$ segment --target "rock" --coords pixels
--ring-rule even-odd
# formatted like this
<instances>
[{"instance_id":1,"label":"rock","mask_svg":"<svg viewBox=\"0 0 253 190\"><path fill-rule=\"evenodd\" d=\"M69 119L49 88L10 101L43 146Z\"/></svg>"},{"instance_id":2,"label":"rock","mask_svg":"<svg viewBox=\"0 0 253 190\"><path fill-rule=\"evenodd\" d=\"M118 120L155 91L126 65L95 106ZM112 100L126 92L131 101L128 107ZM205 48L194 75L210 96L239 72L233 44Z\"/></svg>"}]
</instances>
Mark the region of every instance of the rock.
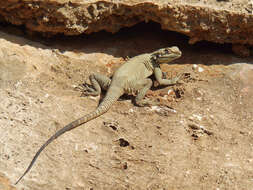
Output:
<instances>
[{"instance_id":1,"label":"rock","mask_svg":"<svg viewBox=\"0 0 253 190\"><path fill-rule=\"evenodd\" d=\"M79 37L61 38L44 45L39 41L33 41L7 33L0 32L0 155L0 190L16 189L35 190L51 189L55 190L108 189L134 189L138 190L147 189L209 189L213 187L221 189L233 189L237 187L244 189L253 189L252 179L253 137L253 117L252 58L243 59L223 52L221 48L210 51L210 46L202 46L198 52L192 47L185 43L181 45L184 57L174 64L164 65L163 70L172 76L184 73L183 83L172 87L153 88L151 98L156 99L166 95L164 102L168 109L155 107L154 111L149 111L145 108L137 107L132 104L133 96L126 96L116 102L107 113L59 137L44 150L29 173L15 186L13 185L25 170L38 148L53 134L67 124L95 109L99 101L84 97L75 88L86 81L91 73L97 72L110 76L108 67L112 69L122 63L122 57L137 55L143 52L149 52L153 49L167 45L169 40L162 35L168 32L150 30L133 31L135 36L130 38L125 34L132 33L132 29L127 33L120 33L110 38L104 38L104 34L95 34L88 37ZM190 66L195 63L204 67L205 71L195 76ZM189 123L194 123L198 126L189 127ZM168 89L172 88L173 92L168 95ZM229 163L225 155L229 155ZM180 41L181 37L174 40Z\"/></svg>"},{"instance_id":2,"label":"rock","mask_svg":"<svg viewBox=\"0 0 253 190\"><path fill-rule=\"evenodd\" d=\"M94 0L90 1L70 0L52 0L48 1L40 0L28 1L6 0L0 2L0 12L1 20L17 25L25 25L27 29L47 34L53 35L58 33L62 33L66 35L78 35L83 33L88 34L104 30L113 33L124 27L129 27L141 22L146 22L153 21L161 24L162 29L174 31L184 34L190 37L189 43L193 44L199 41L205 40L220 43L253 44L253 25L252 4L242 2L237 0L231 1L222 1L218 2L214 0L211 1L201 0L197 2L193 1L171 1L137 0L133 1L125 0L110 0L102 1Z\"/></svg>"},{"instance_id":3,"label":"rock","mask_svg":"<svg viewBox=\"0 0 253 190\"><path fill-rule=\"evenodd\" d=\"M11 184L8 178L7 179L5 175L4 177L4 175L0 173L0 189L3 190L15 190L17 189L13 186Z\"/></svg>"}]
</instances>

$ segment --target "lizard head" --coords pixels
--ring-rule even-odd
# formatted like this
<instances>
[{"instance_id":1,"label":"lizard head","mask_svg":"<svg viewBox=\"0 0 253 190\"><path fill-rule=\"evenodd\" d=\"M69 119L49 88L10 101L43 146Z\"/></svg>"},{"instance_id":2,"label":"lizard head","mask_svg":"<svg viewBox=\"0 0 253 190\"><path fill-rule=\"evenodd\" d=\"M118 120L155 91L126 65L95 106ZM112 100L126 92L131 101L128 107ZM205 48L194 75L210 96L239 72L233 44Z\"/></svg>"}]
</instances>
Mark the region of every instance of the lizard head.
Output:
<instances>
[{"instance_id":1,"label":"lizard head","mask_svg":"<svg viewBox=\"0 0 253 190\"><path fill-rule=\"evenodd\" d=\"M178 47L174 46L173 47L163 48L156 51L152 53L151 54L152 59L157 63L159 64L163 63L167 63L172 61L180 57L181 57L182 53L179 49Z\"/></svg>"}]
</instances>

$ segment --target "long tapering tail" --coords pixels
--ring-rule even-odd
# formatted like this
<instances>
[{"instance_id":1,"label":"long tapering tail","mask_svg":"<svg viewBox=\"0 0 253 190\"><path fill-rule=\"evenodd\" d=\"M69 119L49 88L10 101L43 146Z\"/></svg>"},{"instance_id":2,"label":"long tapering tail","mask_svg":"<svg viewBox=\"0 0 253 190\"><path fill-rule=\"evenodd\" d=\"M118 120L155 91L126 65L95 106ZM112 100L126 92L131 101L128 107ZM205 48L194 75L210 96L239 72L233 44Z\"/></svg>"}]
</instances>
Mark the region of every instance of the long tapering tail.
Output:
<instances>
[{"instance_id":1,"label":"long tapering tail","mask_svg":"<svg viewBox=\"0 0 253 190\"><path fill-rule=\"evenodd\" d=\"M26 170L23 174L17 181L15 184L15 185L19 183L19 182L30 170L40 154L47 146L49 144L54 140L66 132L71 130L89 121L98 117L106 112L107 112L114 102L116 102L118 98L123 94L115 92L110 93L108 89L109 94L107 93L105 98L104 99L101 103L96 110L76 120L70 123L58 131L52 136L42 145L33 158L30 164Z\"/></svg>"}]
</instances>

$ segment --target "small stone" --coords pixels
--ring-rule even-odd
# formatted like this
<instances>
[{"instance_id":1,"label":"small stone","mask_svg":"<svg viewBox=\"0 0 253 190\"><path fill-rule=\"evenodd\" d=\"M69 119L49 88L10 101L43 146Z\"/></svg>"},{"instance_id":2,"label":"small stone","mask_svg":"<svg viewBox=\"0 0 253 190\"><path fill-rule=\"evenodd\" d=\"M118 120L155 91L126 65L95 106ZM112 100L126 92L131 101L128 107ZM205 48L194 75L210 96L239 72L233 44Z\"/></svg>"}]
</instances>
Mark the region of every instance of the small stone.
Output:
<instances>
[{"instance_id":1,"label":"small stone","mask_svg":"<svg viewBox=\"0 0 253 190\"><path fill-rule=\"evenodd\" d=\"M192 68L194 69L192 70L196 70L198 67L198 65L197 64L193 64Z\"/></svg>"},{"instance_id":2,"label":"small stone","mask_svg":"<svg viewBox=\"0 0 253 190\"><path fill-rule=\"evenodd\" d=\"M201 67L198 67L198 72L203 72L205 70Z\"/></svg>"},{"instance_id":3,"label":"small stone","mask_svg":"<svg viewBox=\"0 0 253 190\"><path fill-rule=\"evenodd\" d=\"M173 92L173 90L171 89L168 90L168 95L172 94Z\"/></svg>"},{"instance_id":4,"label":"small stone","mask_svg":"<svg viewBox=\"0 0 253 190\"><path fill-rule=\"evenodd\" d=\"M132 107L130 110L129 108L129 113L133 113L134 111L134 109Z\"/></svg>"}]
</instances>

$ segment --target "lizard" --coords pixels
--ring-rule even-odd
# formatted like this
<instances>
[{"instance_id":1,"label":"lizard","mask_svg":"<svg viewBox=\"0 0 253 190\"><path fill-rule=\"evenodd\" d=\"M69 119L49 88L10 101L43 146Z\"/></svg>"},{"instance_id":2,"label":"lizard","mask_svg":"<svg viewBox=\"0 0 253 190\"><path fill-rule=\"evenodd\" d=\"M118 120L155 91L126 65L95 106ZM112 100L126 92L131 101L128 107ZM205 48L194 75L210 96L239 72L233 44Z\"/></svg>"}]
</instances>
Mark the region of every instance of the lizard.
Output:
<instances>
[{"instance_id":1,"label":"lizard","mask_svg":"<svg viewBox=\"0 0 253 190\"><path fill-rule=\"evenodd\" d=\"M151 87L153 83L151 79L148 77L154 74L156 80L158 81L159 85L172 85L177 83L181 76L178 76L171 79L163 79L163 72L161 71L160 64L167 63L179 58L182 54L177 46L171 46L173 47L162 48L155 51L151 53L145 53L134 57L129 59L122 65L116 70L111 79L109 77L99 74L93 74L88 77L92 85L92 87L87 86L83 88L82 96L88 96L86 95L96 96L100 94L102 89L107 90L106 94L104 98L95 110L80 118L73 121L65 126L59 130L46 141L39 149L36 153L29 165L21 177L17 181L15 185L29 172L32 167L42 151L54 140L66 132L71 130L85 123L98 117L107 112L112 105L124 94L131 94L136 93L135 102L137 106L148 106L156 104L149 100L144 98L146 93Z\"/></svg>"}]
</instances>

